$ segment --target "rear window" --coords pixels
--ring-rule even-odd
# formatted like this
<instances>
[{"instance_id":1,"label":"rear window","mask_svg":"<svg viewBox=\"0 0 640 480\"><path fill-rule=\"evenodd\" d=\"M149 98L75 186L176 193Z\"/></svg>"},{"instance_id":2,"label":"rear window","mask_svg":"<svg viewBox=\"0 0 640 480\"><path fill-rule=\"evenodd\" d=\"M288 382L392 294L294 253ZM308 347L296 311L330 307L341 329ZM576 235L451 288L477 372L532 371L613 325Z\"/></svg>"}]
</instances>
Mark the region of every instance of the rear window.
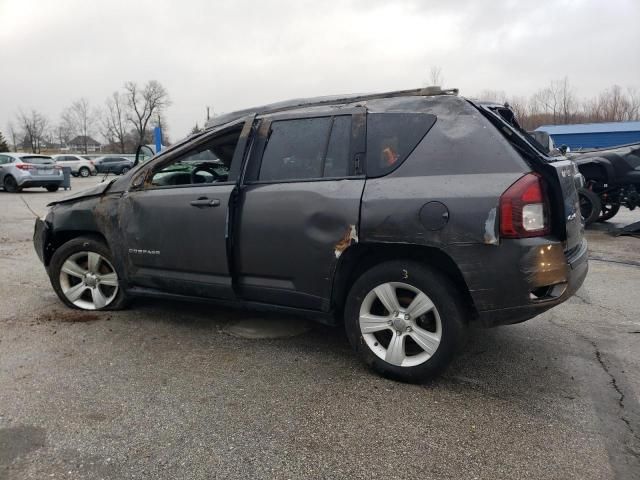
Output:
<instances>
[{"instance_id":1,"label":"rear window","mask_svg":"<svg viewBox=\"0 0 640 480\"><path fill-rule=\"evenodd\" d=\"M409 155L436 122L436 115L421 113L368 113L367 118L367 176L374 177L383 176L398 167Z\"/></svg>"},{"instance_id":2,"label":"rear window","mask_svg":"<svg viewBox=\"0 0 640 480\"><path fill-rule=\"evenodd\" d=\"M20 158L23 163L36 164L53 164L54 162L52 158L51 157L33 156L24 156Z\"/></svg>"}]
</instances>

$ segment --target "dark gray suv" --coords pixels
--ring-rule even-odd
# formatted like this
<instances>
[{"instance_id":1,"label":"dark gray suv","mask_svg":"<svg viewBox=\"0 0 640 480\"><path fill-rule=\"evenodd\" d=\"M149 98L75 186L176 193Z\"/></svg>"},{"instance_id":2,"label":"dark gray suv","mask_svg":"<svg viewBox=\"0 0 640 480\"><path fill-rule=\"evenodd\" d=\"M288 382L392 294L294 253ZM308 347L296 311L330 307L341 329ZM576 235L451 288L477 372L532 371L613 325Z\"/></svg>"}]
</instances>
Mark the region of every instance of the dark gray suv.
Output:
<instances>
[{"instance_id":1,"label":"dark gray suv","mask_svg":"<svg viewBox=\"0 0 640 480\"><path fill-rule=\"evenodd\" d=\"M249 308L299 313L329 324L343 323L350 342L364 361L383 374L406 381L424 381L442 371L463 341L466 327L473 322L489 326L525 321L566 300L580 287L587 273L587 250L576 190L581 178L571 160L550 157L521 129L508 106L474 103L458 96L455 90L423 89L362 96L333 97L285 102L216 117L204 130L132 169L127 175L53 204L45 220L36 222L34 242L59 297L68 306L83 309L121 309L133 295L212 301Z\"/></svg>"}]
</instances>

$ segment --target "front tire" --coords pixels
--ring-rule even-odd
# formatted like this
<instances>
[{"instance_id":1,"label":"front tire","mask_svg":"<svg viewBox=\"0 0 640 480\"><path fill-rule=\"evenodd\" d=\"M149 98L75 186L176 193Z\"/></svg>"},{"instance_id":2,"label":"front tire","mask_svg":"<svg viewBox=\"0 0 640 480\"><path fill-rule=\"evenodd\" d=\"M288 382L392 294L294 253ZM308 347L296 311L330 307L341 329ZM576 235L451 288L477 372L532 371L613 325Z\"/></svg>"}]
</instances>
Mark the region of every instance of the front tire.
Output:
<instances>
[{"instance_id":1,"label":"front tire","mask_svg":"<svg viewBox=\"0 0 640 480\"><path fill-rule=\"evenodd\" d=\"M611 219L618 213L621 206L620 204L610 203L603 203L601 207L601 212L597 220L599 222L604 222Z\"/></svg>"},{"instance_id":2,"label":"front tire","mask_svg":"<svg viewBox=\"0 0 640 480\"><path fill-rule=\"evenodd\" d=\"M48 192L54 192L58 191L59 187L59 185L48 185L45 187Z\"/></svg>"},{"instance_id":3,"label":"front tire","mask_svg":"<svg viewBox=\"0 0 640 480\"><path fill-rule=\"evenodd\" d=\"M129 167L123 167L120 173L122 174L120 175L124 175L130 170Z\"/></svg>"},{"instance_id":4,"label":"front tire","mask_svg":"<svg viewBox=\"0 0 640 480\"><path fill-rule=\"evenodd\" d=\"M55 291L61 300L69 307L85 310L115 310L123 308L126 304L127 299L124 290L120 285L120 276L115 269L111 251L102 241L93 237L78 237L67 242L57 249L53 255L48 270L50 280Z\"/></svg>"},{"instance_id":5,"label":"front tire","mask_svg":"<svg viewBox=\"0 0 640 480\"><path fill-rule=\"evenodd\" d=\"M79 175L84 178L85 178L89 177L91 173L88 167L81 167L79 170Z\"/></svg>"},{"instance_id":6,"label":"front tire","mask_svg":"<svg viewBox=\"0 0 640 480\"><path fill-rule=\"evenodd\" d=\"M353 285L347 298L344 317L346 333L353 348L364 362L383 376L412 383L421 383L431 379L444 371L464 342L466 330L466 311L459 291L448 278L436 270L420 263L408 261L389 261L380 264L365 272Z\"/></svg>"},{"instance_id":7,"label":"front tire","mask_svg":"<svg viewBox=\"0 0 640 480\"><path fill-rule=\"evenodd\" d=\"M580 189L578 193L579 197L581 215L584 220L585 226L591 225L593 223L598 219L602 208L600 199L597 194L587 189Z\"/></svg>"}]
</instances>

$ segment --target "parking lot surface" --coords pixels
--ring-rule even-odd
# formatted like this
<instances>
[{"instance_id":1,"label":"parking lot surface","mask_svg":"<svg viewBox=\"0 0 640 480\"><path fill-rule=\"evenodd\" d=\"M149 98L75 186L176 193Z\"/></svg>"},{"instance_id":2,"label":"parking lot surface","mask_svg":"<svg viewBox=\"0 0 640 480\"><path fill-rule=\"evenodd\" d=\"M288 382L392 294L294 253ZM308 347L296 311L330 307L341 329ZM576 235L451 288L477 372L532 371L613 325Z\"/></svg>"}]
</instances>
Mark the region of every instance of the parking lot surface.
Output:
<instances>
[{"instance_id":1,"label":"parking lot surface","mask_svg":"<svg viewBox=\"0 0 640 480\"><path fill-rule=\"evenodd\" d=\"M226 327L232 321L251 318L253 324L272 321L273 317L217 307L156 300L138 300L125 312L88 313L66 309L55 295L31 244L34 217L23 201L42 216L47 203L67 194L34 189L18 194L0 194L0 478L71 478L75 479L120 478L260 478L583 479L640 479L640 238L608 236L611 222L588 232L591 255L590 272L582 289L568 302L524 324L471 332L467 348L443 377L424 387L397 383L372 374L352 354L343 330L314 325L291 338L248 339L228 334ZM640 213L624 211L612 220L621 225L640 220ZM74 192L98 183L103 178L72 179Z\"/></svg>"}]
</instances>

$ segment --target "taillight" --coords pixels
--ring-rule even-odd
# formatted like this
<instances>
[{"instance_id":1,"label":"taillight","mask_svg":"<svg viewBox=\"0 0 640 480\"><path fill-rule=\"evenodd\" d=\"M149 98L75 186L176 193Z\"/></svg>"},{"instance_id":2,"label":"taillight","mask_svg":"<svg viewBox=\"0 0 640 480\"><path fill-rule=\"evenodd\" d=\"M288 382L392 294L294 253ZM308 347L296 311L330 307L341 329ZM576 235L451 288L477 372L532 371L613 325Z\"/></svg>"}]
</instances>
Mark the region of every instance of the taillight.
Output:
<instances>
[{"instance_id":1,"label":"taillight","mask_svg":"<svg viewBox=\"0 0 640 480\"><path fill-rule=\"evenodd\" d=\"M520 238L546 235L550 233L550 226L548 202L544 194L542 179L537 174L529 173L519 179L504 192L500 198L500 235L504 238Z\"/></svg>"},{"instance_id":2,"label":"taillight","mask_svg":"<svg viewBox=\"0 0 640 480\"><path fill-rule=\"evenodd\" d=\"M34 165L30 164L17 164L15 165L18 169L25 170L34 170L36 169Z\"/></svg>"}]
</instances>

